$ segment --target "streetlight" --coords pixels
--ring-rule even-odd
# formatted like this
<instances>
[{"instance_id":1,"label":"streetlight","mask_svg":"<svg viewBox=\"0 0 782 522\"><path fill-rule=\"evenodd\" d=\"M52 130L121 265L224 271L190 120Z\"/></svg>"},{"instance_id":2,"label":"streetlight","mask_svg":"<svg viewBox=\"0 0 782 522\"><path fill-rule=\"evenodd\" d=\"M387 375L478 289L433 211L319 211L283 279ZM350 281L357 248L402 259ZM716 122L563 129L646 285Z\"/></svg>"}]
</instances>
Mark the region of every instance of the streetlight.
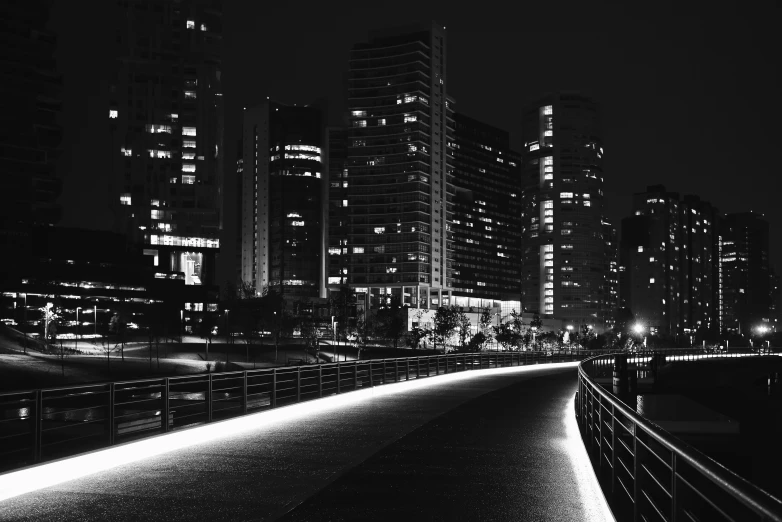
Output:
<instances>
[{"instance_id":1,"label":"streetlight","mask_svg":"<svg viewBox=\"0 0 782 522\"><path fill-rule=\"evenodd\" d=\"M97 338L97 320L98 322L97 313L97 305L94 305L94 334Z\"/></svg>"},{"instance_id":2,"label":"streetlight","mask_svg":"<svg viewBox=\"0 0 782 522\"><path fill-rule=\"evenodd\" d=\"M640 336L643 336L643 343L645 349L647 345L646 336L644 335L645 329L645 327L640 323L636 323L633 327L633 331Z\"/></svg>"}]
</instances>

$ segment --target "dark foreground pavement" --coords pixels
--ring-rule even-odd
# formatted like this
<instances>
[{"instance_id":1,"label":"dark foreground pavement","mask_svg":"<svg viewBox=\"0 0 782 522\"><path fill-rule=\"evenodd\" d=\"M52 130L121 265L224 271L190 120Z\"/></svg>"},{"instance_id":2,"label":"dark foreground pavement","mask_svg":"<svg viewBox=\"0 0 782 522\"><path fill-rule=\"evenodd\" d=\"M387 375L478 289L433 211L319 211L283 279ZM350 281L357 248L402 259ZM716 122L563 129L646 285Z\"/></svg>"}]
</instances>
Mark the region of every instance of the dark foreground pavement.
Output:
<instances>
[{"instance_id":1,"label":"dark foreground pavement","mask_svg":"<svg viewBox=\"0 0 782 522\"><path fill-rule=\"evenodd\" d=\"M602 520L605 514L582 456L583 448L574 429L573 397L576 389L576 364L568 364L476 371L419 381L420 387L344 405L320 408L298 419L259 424L259 429L151 458L0 502L0 520L167 520L505 520Z\"/></svg>"}]
</instances>

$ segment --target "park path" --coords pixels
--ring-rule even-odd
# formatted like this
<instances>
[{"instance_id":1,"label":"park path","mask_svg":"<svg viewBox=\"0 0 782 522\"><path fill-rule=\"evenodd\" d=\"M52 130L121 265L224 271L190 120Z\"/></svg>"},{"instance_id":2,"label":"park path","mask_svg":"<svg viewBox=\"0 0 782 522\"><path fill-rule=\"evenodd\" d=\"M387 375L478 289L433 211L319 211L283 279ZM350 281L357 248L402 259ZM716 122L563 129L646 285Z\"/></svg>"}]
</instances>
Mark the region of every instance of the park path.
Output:
<instances>
[{"instance_id":1,"label":"park path","mask_svg":"<svg viewBox=\"0 0 782 522\"><path fill-rule=\"evenodd\" d=\"M465 372L375 388L368 397L351 401L345 393L337 405L329 405L328 399L310 402L307 414L264 422L264 412L253 416L258 426L235 435L228 432L231 420L225 423L226 433L216 440L177 450L0 502L0 520L58 521L71 520L389 520L605 520L603 497L596 488L574 420L573 399L576 388L576 363L568 363Z\"/></svg>"}]
</instances>

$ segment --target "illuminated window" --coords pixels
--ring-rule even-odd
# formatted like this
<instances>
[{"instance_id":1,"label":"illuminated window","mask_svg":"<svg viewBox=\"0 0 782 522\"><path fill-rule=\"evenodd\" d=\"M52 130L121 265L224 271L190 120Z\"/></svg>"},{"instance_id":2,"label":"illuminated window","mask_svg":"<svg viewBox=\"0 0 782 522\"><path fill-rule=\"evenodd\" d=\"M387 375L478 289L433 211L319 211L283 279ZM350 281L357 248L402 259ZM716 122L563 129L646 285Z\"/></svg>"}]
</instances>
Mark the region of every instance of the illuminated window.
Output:
<instances>
[{"instance_id":1,"label":"illuminated window","mask_svg":"<svg viewBox=\"0 0 782 522\"><path fill-rule=\"evenodd\" d=\"M588 201L583 201L584 206L588 207L591 206L591 201L586 200Z\"/></svg>"},{"instance_id":2,"label":"illuminated window","mask_svg":"<svg viewBox=\"0 0 782 522\"><path fill-rule=\"evenodd\" d=\"M341 249L338 247L330 247L328 251L329 255L338 255L341 253Z\"/></svg>"},{"instance_id":3,"label":"illuminated window","mask_svg":"<svg viewBox=\"0 0 782 522\"><path fill-rule=\"evenodd\" d=\"M544 106L543 109L543 114L546 115L552 115L553 113L553 106L549 105L550 106Z\"/></svg>"},{"instance_id":4,"label":"illuminated window","mask_svg":"<svg viewBox=\"0 0 782 522\"><path fill-rule=\"evenodd\" d=\"M183 127L182 130L182 135L185 136L195 136L197 135L197 131L196 127Z\"/></svg>"},{"instance_id":5,"label":"illuminated window","mask_svg":"<svg viewBox=\"0 0 782 522\"><path fill-rule=\"evenodd\" d=\"M172 184L177 184L179 180L177 177L170 177L169 179L169 183Z\"/></svg>"},{"instance_id":6,"label":"illuminated window","mask_svg":"<svg viewBox=\"0 0 782 522\"><path fill-rule=\"evenodd\" d=\"M121 148L121 152L124 156L128 157L132 156L132 149Z\"/></svg>"},{"instance_id":7,"label":"illuminated window","mask_svg":"<svg viewBox=\"0 0 782 522\"><path fill-rule=\"evenodd\" d=\"M183 163L182 167L182 171L185 172L195 172L196 168L195 164L185 163Z\"/></svg>"},{"instance_id":8,"label":"illuminated window","mask_svg":"<svg viewBox=\"0 0 782 522\"><path fill-rule=\"evenodd\" d=\"M374 229L374 233L377 234L381 234L385 233L385 227L375 227Z\"/></svg>"},{"instance_id":9,"label":"illuminated window","mask_svg":"<svg viewBox=\"0 0 782 522\"><path fill-rule=\"evenodd\" d=\"M195 91L184 91L185 99L196 99L197 95Z\"/></svg>"},{"instance_id":10,"label":"illuminated window","mask_svg":"<svg viewBox=\"0 0 782 522\"><path fill-rule=\"evenodd\" d=\"M405 123L418 121L417 120L417 116L415 115L410 114L406 113L404 116L404 121Z\"/></svg>"},{"instance_id":11,"label":"illuminated window","mask_svg":"<svg viewBox=\"0 0 782 522\"><path fill-rule=\"evenodd\" d=\"M110 109L109 114L110 119L114 119L118 118L118 111L113 109Z\"/></svg>"},{"instance_id":12,"label":"illuminated window","mask_svg":"<svg viewBox=\"0 0 782 522\"><path fill-rule=\"evenodd\" d=\"M167 125L146 124L146 131L150 133L171 133L171 126Z\"/></svg>"},{"instance_id":13,"label":"illuminated window","mask_svg":"<svg viewBox=\"0 0 782 522\"><path fill-rule=\"evenodd\" d=\"M203 31L207 31L207 28L205 24L201 24L200 28L202 32Z\"/></svg>"},{"instance_id":14,"label":"illuminated window","mask_svg":"<svg viewBox=\"0 0 782 522\"><path fill-rule=\"evenodd\" d=\"M655 278L650 278L649 281L650 285L651 284L655 283Z\"/></svg>"},{"instance_id":15,"label":"illuminated window","mask_svg":"<svg viewBox=\"0 0 782 522\"><path fill-rule=\"evenodd\" d=\"M535 143L531 145L530 146L530 151L534 151L539 150L540 147L539 144Z\"/></svg>"},{"instance_id":16,"label":"illuminated window","mask_svg":"<svg viewBox=\"0 0 782 522\"><path fill-rule=\"evenodd\" d=\"M553 136L553 131L551 130L545 130L544 132L544 136L549 137Z\"/></svg>"},{"instance_id":17,"label":"illuminated window","mask_svg":"<svg viewBox=\"0 0 782 522\"><path fill-rule=\"evenodd\" d=\"M553 156L543 157L543 164L546 166L553 165Z\"/></svg>"},{"instance_id":18,"label":"illuminated window","mask_svg":"<svg viewBox=\"0 0 782 522\"><path fill-rule=\"evenodd\" d=\"M182 175L182 184L194 184L195 182L195 176L193 175Z\"/></svg>"},{"instance_id":19,"label":"illuminated window","mask_svg":"<svg viewBox=\"0 0 782 522\"><path fill-rule=\"evenodd\" d=\"M346 199L342 201L342 205L343 207L347 207L348 205L348 199L347 201Z\"/></svg>"},{"instance_id":20,"label":"illuminated window","mask_svg":"<svg viewBox=\"0 0 782 522\"><path fill-rule=\"evenodd\" d=\"M196 148L196 141L194 140L183 140L183 148Z\"/></svg>"},{"instance_id":21,"label":"illuminated window","mask_svg":"<svg viewBox=\"0 0 782 522\"><path fill-rule=\"evenodd\" d=\"M637 252L642 253L644 251L643 246L638 246L637 251Z\"/></svg>"},{"instance_id":22,"label":"illuminated window","mask_svg":"<svg viewBox=\"0 0 782 522\"><path fill-rule=\"evenodd\" d=\"M354 120L353 122L353 126L356 127L366 127L366 120Z\"/></svg>"},{"instance_id":23,"label":"illuminated window","mask_svg":"<svg viewBox=\"0 0 782 522\"><path fill-rule=\"evenodd\" d=\"M183 152L182 155L182 159L185 160L194 160L195 158L195 153L193 152Z\"/></svg>"},{"instance_id":24,"label":"illuminated window","mask_svg":"<svg viewBox=\"0 0 782 522\"><path fill-rule=\"evenodd\" d=\"M573 198L573 193L571 192L561 192L560 194L560 198Z\"/></svg>"},{"instance_id":25,"label":"illuminated window","mask_svg":"<svg viewBox=\"0 0 782 522\"><path fill-rule=\"evenodd\" d=\"M125 193L127 194L122 194L120 197L120 201L121 205L131 205L131 198L130 194Z\"/></svg>"},{"instance_id":26,"label":"illuminated window","mask_svg":"<svg viewBox=\"0 0 782 522\"><path fill-rule=\"evenodd\" d=\"M404 100L405 103L412 103L416 101L417 97L414 95L405 95Z\"/></svg>"},{"instance_id":27,"label":"illuminated window","mask_svg":"<svg viewBox=\"0 0 782 522\"><path fill-rule=\"evenodd\" d=\"M166 159L171 157L171 153L170 151L160 150L148 150L149 156L153 158L166 158Z\"/></svg>"},{"instance_id":28,"label":"illuminated window","mask_svg":"<svg viewBox=\"0 0 782 522\"><path fill-rule=\"evenodd\" d=\"M353 247L353 253L356 254L360 254L364 253L364 247Z\"/></svg>"},{"instance_id":29,"label":"illuminated window","mask_svg":"<svg viewBox=\"0 0 782 522\"><path fill-rule=\"evenodd\" d=\"M385 118L381 118L377 120L377 125L380 126L385 126L386 124L386 120Z\"/></svg>"},{"instance_id":30,"label":"illuminated window","mask_svg":"<svg viewBox=\"0 0 782 522\"><path fill-rule=\"evenodd\" d=\"M295 220L291 222L292 227L293 226L304 226L306 222L302 221Z\"/></svg>"},{"instance_id":31,"label":"illuminated window","mask_svg":"<svg viewBox=\"0 0 782 522\"><path fill-rule=\"evenodd\" d=\"M186 23L186 28L189 29L195 29L195 22L192 20L187 20Z\"/></svg>"},{"instance_id":32,"label":"illuminated window","mask_svg":"<svg viewBox=\"0 0 782 522\"><path fill-rule=\"evenodd\" d=\"M352 112L352 116L355 117L359 117L361 118L366 117L366 111L362 110L353 110Z\"/></svg>"}]
</instances>

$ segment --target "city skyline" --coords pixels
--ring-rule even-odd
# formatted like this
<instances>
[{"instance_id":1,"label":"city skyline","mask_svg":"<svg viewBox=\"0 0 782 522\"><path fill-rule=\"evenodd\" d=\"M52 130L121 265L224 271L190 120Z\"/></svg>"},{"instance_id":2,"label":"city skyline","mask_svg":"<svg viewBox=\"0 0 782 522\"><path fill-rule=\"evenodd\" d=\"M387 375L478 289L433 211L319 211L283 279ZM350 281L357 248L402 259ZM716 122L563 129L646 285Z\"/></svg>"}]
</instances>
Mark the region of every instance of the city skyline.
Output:
<instances>
[{"instance_id":1,"label":"city skyline","mask_svg":"<svg viewBox=\"0 0 782 522\"><path fill-rule=\"evenodd\" d=\"M772 95L779 81L773 78L771 32L762 29L773 18L758 12L737 14L713 7L707 14L677 12L676 19L664 19L668 12L652 14L645 20L628 12L599 8L563 10L557 14L539 6L526 8L524 20L556 18L557 32L545 24L488 21L467 10L449 9L447 15L425 5L415 15L418 20L438 20L449 29L449 91L461 112L510 132L512 149L521 150L521 115L524 105L552 90L579 90L604 106L607 217L616 224L631 211L631 195L657 182L681 193L696 193L725 212L753 211L763 213L775 231L782 225L782 212L773 206L767 190L772 151L780 132L764 114L778 112L779 101ZM299 12L299 7L272 6L271 10L249 5L231 4L224 10L224 83L226 114L226 145L237 142L243 106L255 106L268 96L285 103L306 103L325 95L330 99L328 122L337 122L346 108L341 96L349 49L374 29L405 24L412 19L408 12L363 6L353 10L316 7ZM55 26L62 49L58 54L66 77L64 118L81 120L85 129L64 141L74 150L59 163L66 182L61 202L75 201L101 177L93 158L87 158L96 125L105 125L100 98L103 87L89 64L101 60L102 51L91 44L106 31L83 35L84 23L62 6L56 6ZM104 220L93 220L86 209L67 209L62 224L100 228ZM507 58L525 55L535 41L547 42L548 55L516 61ZM229 171L235 164L235 150L226 146L226 202L234 196ZM772 261L780 273L781 244L772 241ZM251 54L263 56L256 66L248 66L248 49L261 49ZM732 186L732 196L722 188L735 175L746 181ZM730 21L732 36L725 37L718 30ZM753 109L753 99L763 99L763 110ZM535 74L524 74L526 64L535 67ZM581 48L588 41L594 50ZM750 20L760 27L749 28ZM750 83L740 79L752 76Z\"/></svg>"}]
</instances>

